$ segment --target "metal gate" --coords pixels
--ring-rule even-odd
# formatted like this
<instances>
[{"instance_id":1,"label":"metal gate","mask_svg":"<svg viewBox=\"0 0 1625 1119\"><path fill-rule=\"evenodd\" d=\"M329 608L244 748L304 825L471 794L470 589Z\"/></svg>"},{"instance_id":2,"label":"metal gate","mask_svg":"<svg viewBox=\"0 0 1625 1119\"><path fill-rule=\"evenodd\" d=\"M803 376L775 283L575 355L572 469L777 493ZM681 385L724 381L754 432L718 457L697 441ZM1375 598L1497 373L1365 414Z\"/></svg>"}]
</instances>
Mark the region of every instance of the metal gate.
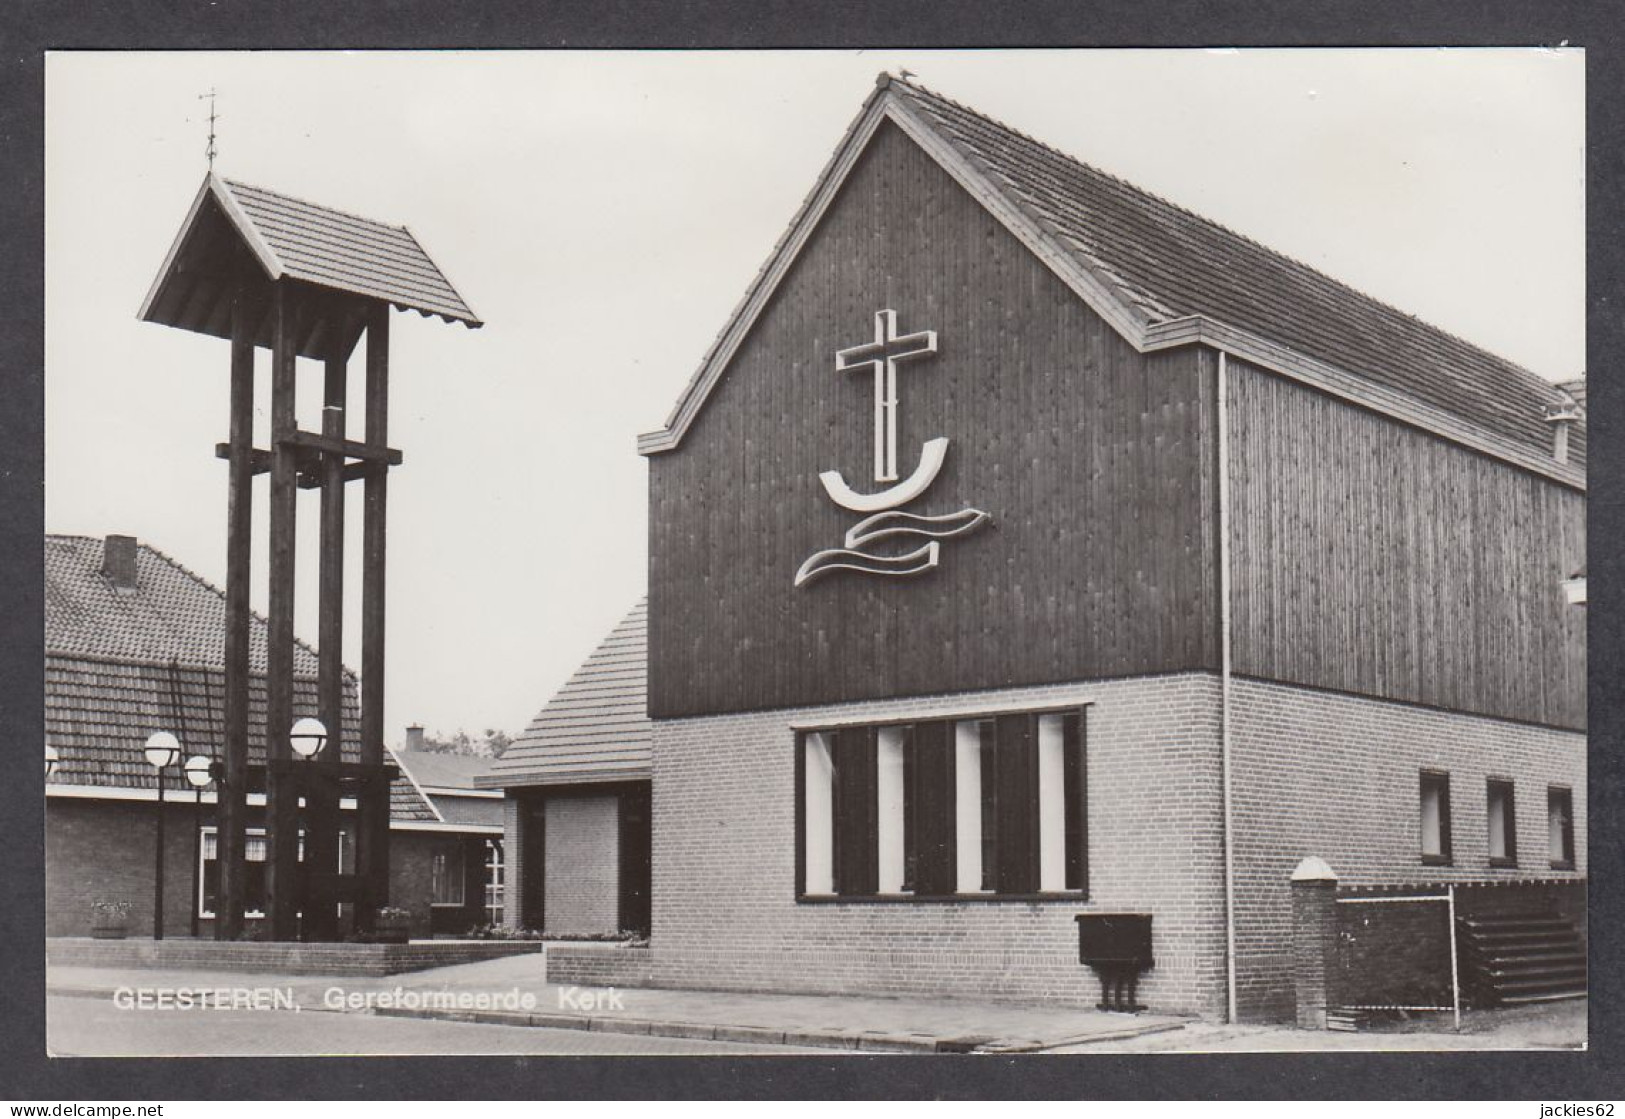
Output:
<instances>
[{"instance_id":1,"label":"metal gate","mask_svg":"<svg viewBox=\"0 0 1625 1119\"><path fill-rule=\"evenodd\" d=\"M1338 898L1337 905L1405 904L1442 904L1446 906L1447 937L1449 948L1451 1005L1418 1005L1380 1004L1342 1005L1342 1009L1362 1011L1391 1010L1416 1011L1449 1011L1453 1013L1454 1027L1459 1032L1461 1021L1461 998L1456 931L1455 887L1451 885L1444 894Z\"/></svg>"}]
</instances>

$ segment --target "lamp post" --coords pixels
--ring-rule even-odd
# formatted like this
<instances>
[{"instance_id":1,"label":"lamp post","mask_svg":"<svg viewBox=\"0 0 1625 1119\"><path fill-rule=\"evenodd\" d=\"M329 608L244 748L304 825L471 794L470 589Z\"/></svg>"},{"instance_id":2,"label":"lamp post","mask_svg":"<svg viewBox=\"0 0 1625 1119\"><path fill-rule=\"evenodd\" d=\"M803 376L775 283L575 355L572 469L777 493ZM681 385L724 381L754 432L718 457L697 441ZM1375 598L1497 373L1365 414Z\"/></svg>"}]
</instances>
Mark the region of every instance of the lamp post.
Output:
<instances>
[{"instance_id":1,"label":"lamp post","mask_svg":"<svg viewBox=\"0 0 1625 1119\"><path fill-rule=\"evenodd\" d=\"M289 733L290 744L294 753L306 763L311 762L325 747L328 732L321 720L313 717L303 717L295 721ZM308 926L310 906L308 879L302 870L301 876L302 912L300 939L305 939L309 934ZM309 774L307 769L299 782L302 804L310 799Z\"/></svg>"},{"instance_id":2,"label":"lamp post","mask_svg":"<svg viewBox=\"0 0 1625 1119\"><path fill-rule=\"evenodd\" d=\"M201 856L201 799L203 791L214 780L212 759L202 755L195 755L188 759L183 768L184 775L195 791L193 828L194 846L192 864L192 883L190 907L191 934L194 940L199 936L199 927Z\"/></svg>"},{"instance_id":3,"label":"lamp post","mask_svg":"<svg viewBox=\"0 0 1625 1119\"><path fill-rule=\"evenodd\" d=\"M157 788L158 786L155 863L154 940L162 940L164 935L164 858L165 850L164 771L179 760L181 749L178 739L168 731L157 731L147 739L144 750L145 758L157 771Z\"/></svg>"}]
</instances>

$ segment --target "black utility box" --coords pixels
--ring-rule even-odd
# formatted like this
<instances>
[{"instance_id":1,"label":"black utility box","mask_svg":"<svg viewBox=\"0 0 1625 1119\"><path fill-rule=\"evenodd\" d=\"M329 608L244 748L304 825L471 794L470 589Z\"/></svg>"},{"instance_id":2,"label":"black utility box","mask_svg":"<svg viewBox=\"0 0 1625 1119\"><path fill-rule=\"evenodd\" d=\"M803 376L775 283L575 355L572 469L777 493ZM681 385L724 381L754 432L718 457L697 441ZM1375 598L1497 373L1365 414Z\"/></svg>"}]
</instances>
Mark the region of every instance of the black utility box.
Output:
<instances>
[{"instance_id":1,"label":"black utility box","mask_svg":"<svg viewBox=\"0 0 1625 1119\"><path fill-rule=\"evenodd\" d=\"M1079 962L1094 968L1102 983L1101 1009L1128 1011L1144 1009L1136 1000L1138 978L1141 972L1154 966L1152 947L1152 916L1148 914L1119 914L1085 913L1076 915L1079 932Z\"/></svg>"},{"instance_id":2,"label":"black utility box","mask_svg":"<svg viewBox=\"0 0 1625 1119\"><path fill-rule=\"evenodd\" d=\"M1075 916L1079 929L1079 954L1081 963L1127 965L1144 969L1154 966L1151 932L1153 917L1149 914L1109 914L1087 913Z\"/></svg>"}]
</instances>

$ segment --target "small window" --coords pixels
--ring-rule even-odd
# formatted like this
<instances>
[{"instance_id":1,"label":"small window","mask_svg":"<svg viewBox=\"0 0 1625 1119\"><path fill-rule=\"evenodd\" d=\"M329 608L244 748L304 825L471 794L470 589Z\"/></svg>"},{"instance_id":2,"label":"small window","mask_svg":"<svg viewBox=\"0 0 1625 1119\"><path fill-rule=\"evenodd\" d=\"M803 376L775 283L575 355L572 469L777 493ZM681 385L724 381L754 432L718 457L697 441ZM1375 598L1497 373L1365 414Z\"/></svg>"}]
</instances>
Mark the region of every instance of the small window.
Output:
<instances>
[{"instance_id":1,"label":"small window","mask_svg":"<svg viewBox=\"0 0 1625 1119\"><path fill-rule=\"evenodd\" d=\"M1513 783L1509 781L1490 779L1486 787L1486 805L1489 861L1492 866L1513 867L1517 865L1516 839L1516 821Z\"/></svg>"},{"instance_id":2,"label":"small window","mask_svg":"<svg viewBox=\"0 0 1625 1119\"><path fill-rule=\"evenodd\" d=\"M431 900L434 905L460 906L464 904L464 880L462 850L440 851L434 855L431 868Z\"/></svg>"},{"instance_id":3,"label":"small window","mask_svg":"<svg viewBox=\"0 0 1625 1119\"><path fill-rule=\"evenodd\" d=\"M1553 786L1548 788L1548 836L1550 864L1553 869L1572 870L1575 866L1574 833L1571 790L1565 787Z\"/></svg>"},{"instance_id":4,"label":"small window","mask_svg":"<svg viewBox=\"0 0 1625 1119\"><path fill-rule=\"evenodd\" d=\"M502 839L488 838L485 847L485 866L486 870L485 899L486 923L497 927L503 924L505 913L504 849Z\"/></svg>"},{"instance_id":5,"label":"small window","mask_svg":"<svg viewBox=\"0 0 1625 1119\"><path fill-rule=\"evenodd\" d=\"M268 855L268 844L264 828L250 828L245 831L244 846L245 874L244 917L248 919L263 919L266 894L266 866ZM218 830L211 825L200 828L198 891L198 916L202 919L214 919L220 881L218 854Z\"/></svg>"},{"instance_id":6,"label":"small window","mask_svg":"<svg viewBox=\"0 0 1625 1119\"><path fill-rule=\"evenodd\" d=\"M1451 862L1450 790L1448 773L1423 770L1420 777L1421 857L1425 865L1445 865Z\"/></svg>"}]
</instances>

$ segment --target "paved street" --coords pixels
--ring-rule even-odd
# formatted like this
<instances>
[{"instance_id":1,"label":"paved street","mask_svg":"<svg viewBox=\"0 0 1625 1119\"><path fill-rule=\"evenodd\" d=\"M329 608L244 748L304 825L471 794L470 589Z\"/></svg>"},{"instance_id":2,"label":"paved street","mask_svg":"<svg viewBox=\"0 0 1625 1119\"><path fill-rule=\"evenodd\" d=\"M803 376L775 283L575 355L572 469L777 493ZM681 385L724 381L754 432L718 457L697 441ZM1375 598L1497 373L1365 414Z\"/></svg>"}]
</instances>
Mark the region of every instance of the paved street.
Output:
<instances>
[{"instance_id":1,"label":"paved street","mask_svg":"<svg viewBox=\"0 0 1625 1119\"><path fill-rule=\"evenodd\" d=\"M534 1055L786 1055L807 1053L831 1057L837 1051L566 1030L484 1025L319 1012L119 1010L108 1000L79 997L47 998L47 1047L52 1056L133 1056L203 1054L226 1056L309 1055L529 1054Z\"/></svg>"}]
</instances>

